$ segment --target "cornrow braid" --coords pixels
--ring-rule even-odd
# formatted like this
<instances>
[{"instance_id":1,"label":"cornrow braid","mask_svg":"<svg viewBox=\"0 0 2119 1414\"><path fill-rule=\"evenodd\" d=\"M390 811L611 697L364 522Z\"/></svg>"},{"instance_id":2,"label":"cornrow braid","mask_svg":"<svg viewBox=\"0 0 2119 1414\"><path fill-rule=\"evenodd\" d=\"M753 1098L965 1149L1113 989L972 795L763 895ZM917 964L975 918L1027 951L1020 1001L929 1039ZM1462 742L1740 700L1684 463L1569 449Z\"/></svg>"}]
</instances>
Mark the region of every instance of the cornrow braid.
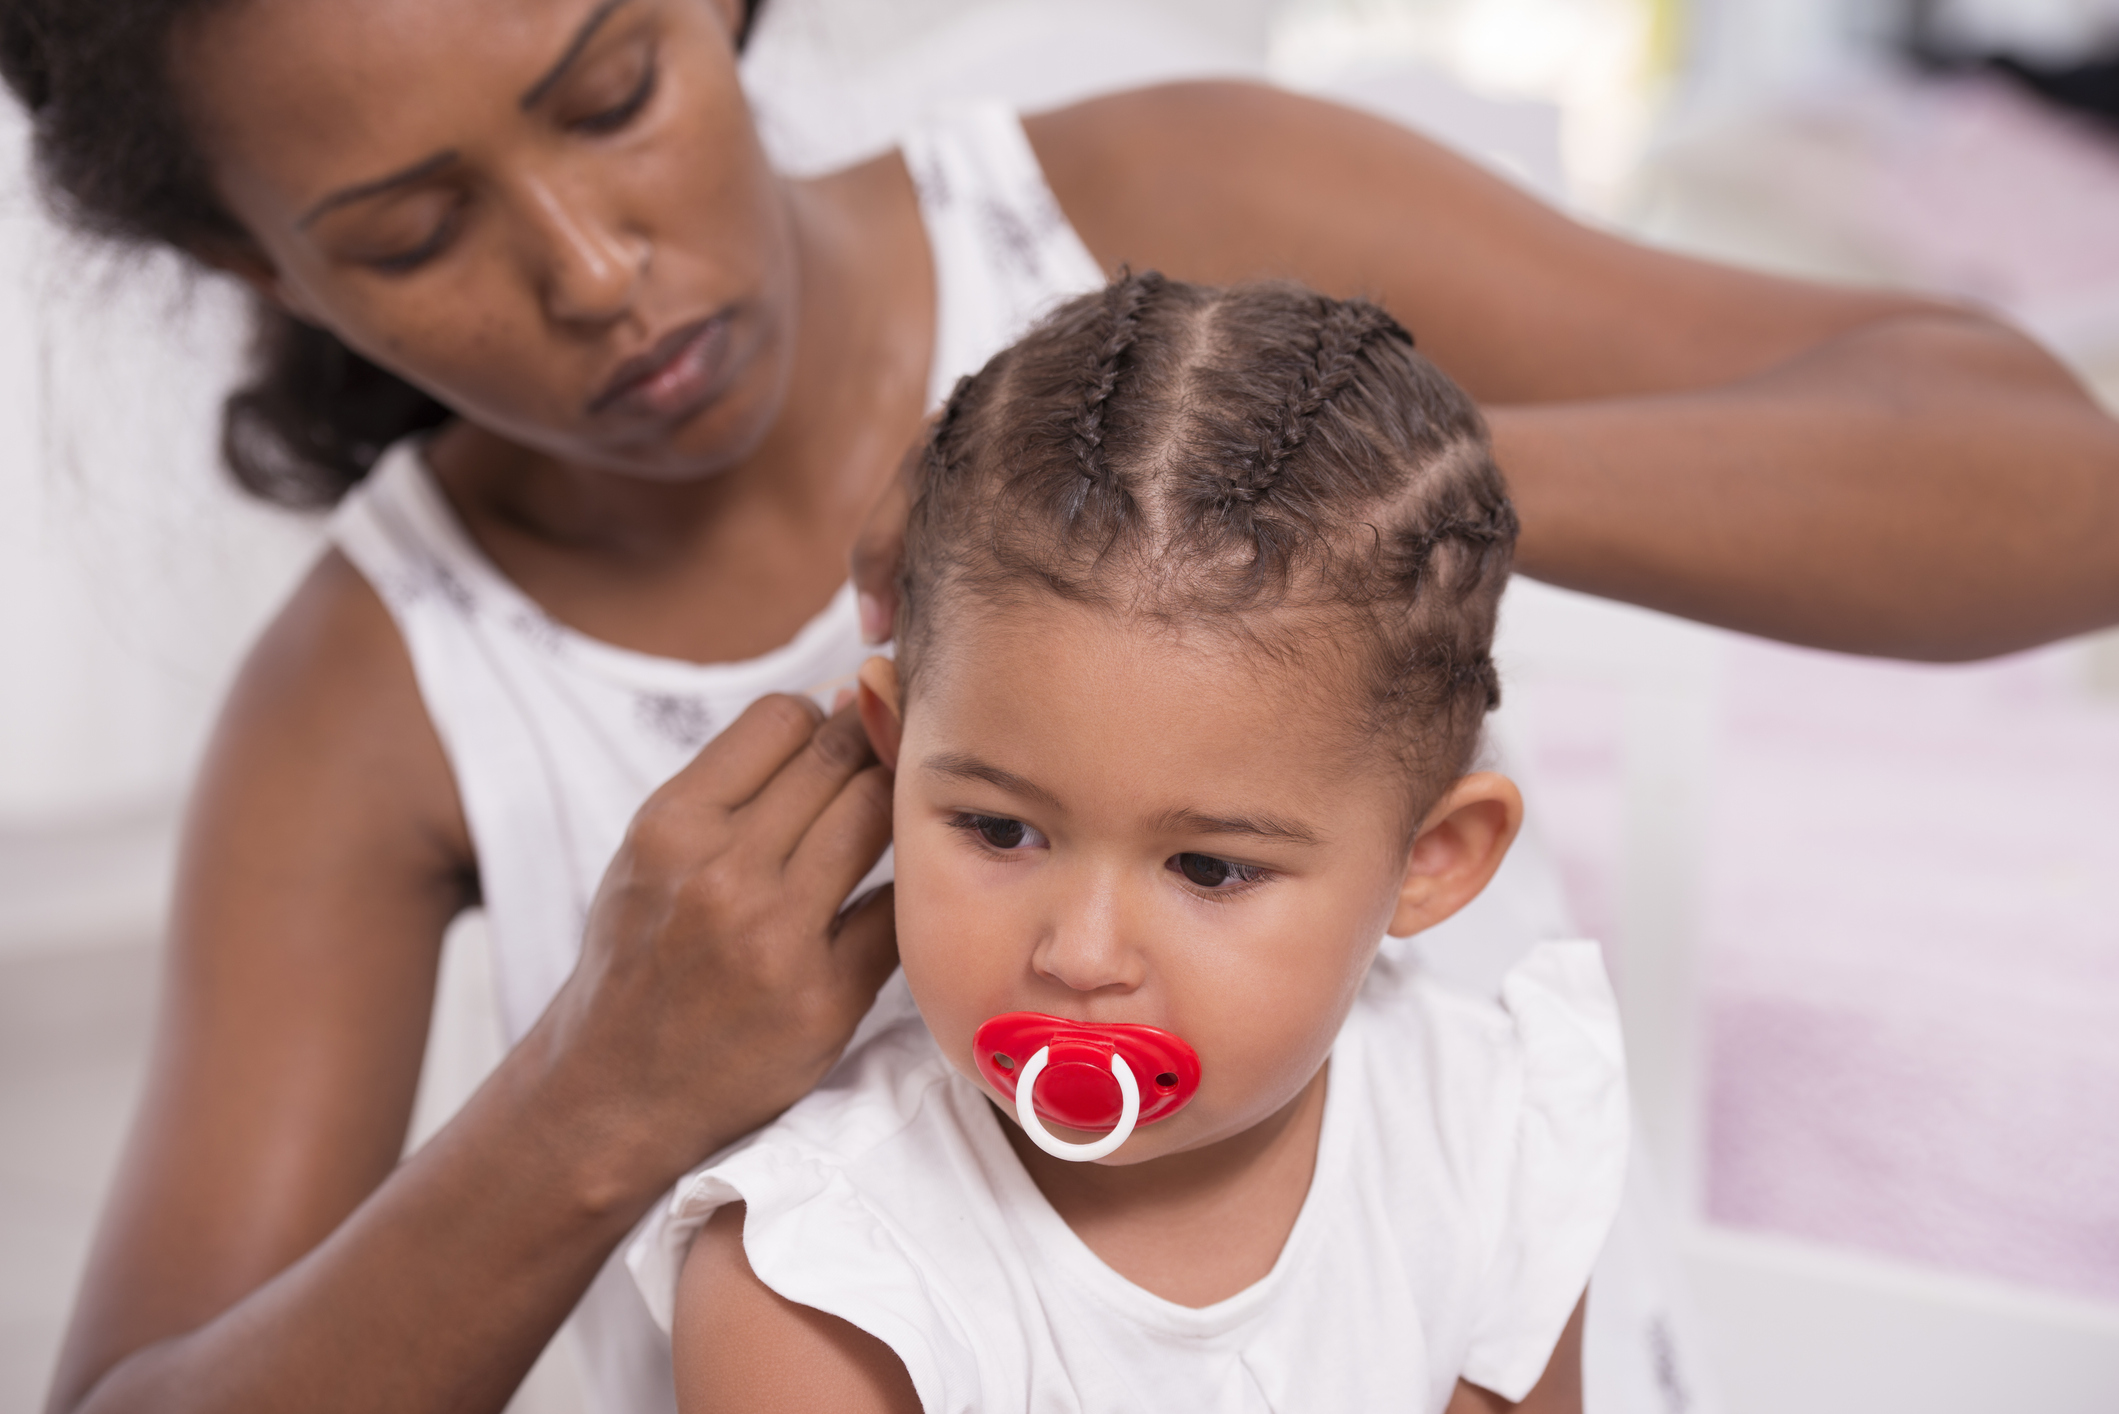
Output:
<instances>
[{"instance_id":1,"label":"cornrow braid","mask_svg":"<svg viewBox=\"0 0 2119 1414\"><path fill-rule=\"evenodd\" d=\"M1246 505L1271 492L1291 456L1305 443L1319 414L1354 382L1363 352L1371 341L1386 336L1401 339L1408 348L1414 346L1411 334L1383 309L1365 300L1335 301L1319 296L1320 318L1313 355L1297 365L1281 404L1261 425L1258 450L1252 465L1230 479L1230 498Z\"/></svg>"},{"instance_id":2,"label":"cornrow braid","mask_svg":"<svg viewBox=\"0 0 2119 1414\"><path fill-rule=\"evenodd\" d=\"M1336 301L1287 283L1205 288L1146 272L1070 302L957 389L924 458L907 527L897 636L901 679L913 692L936 627L963 612L1004 614L1027 599L1046 597L1187 634L1221 635L1331 679L1345 699L1350 733L1390 743L1406 767L1412 820L1474 759L1483 719L1500 694L1490 646L1517 529L1480 415L1464 393L1413 348L1410 334L1374 303Z\"/></svg>"},{"instance_id":3,"label":"cornrow braid","mask_svg":"<svg viewBox=\"0 0 2119 1414\"><path fill-rule=\"evenodd\" d=\"M1426 588L1426 575L1438 549L1446 545L1466 547L1470 568L1459 575L1476 584L1488 561L1497 553L1511 554L1520 526L1512 504L1504 499L1477 503L1470 512L1453 511L1426 528L1408 533L1399 551L1399 573L1409 592L1417 593ZM1462 585L1452 592L1462 592Z\"/></svg>"},{"instance_id":4,"label":"cornrow braid","mask_svg":"<svg viewBox=\"0 0 2119 1414\"><path fill-rule=\"evenodd\" d=\"M1491 656L1487 654L1468 667L1469 686L1476 690L1483 712L1491 712L1501 705L1502 696L1498 670Z\"/></svg>"},{"instance_id":5,"label":"cornrow braid","mask_svg":"<svg viewBox=\"0 0 2119 1414\"><path fill-rule=\"evenodd\" d=\"M1109 324L1101 344L1092 351L1082 379L1082 399L1072 422L1072 440L1084 481L1097 485L1108 476L1104 452L1105 410L1119 382L1139 333L1142 315L1165 278L1154 269L1135 274L1124 268L1106 290L1102 299Z\"/></svg>"}]
</instances>

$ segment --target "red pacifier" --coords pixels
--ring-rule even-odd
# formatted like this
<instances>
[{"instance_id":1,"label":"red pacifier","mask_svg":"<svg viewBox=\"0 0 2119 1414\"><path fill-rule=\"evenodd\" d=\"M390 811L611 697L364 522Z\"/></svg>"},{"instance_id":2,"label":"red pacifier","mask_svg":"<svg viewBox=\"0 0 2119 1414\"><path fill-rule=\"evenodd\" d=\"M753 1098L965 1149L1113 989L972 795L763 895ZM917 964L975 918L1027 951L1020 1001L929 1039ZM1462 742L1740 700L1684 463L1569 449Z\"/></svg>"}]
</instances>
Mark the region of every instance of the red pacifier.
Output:
<instances>
[{"instance_id":1,"label":"red pacifier","mask_svg":"<svg viewBox=\"0 0 2119 1414\"><path fill-rule=\"evenodd\" d=\"M1017 1012L989 1018L974 1035L975 1064L981 1076L1002 1093L1012 1096L1023 1131L1044 1152L1071 1161L1093 1161L1116 1151L1137 1126L1176 1114L1196 1094L1202 1073L1197 1055L1185 1041L1166 1031L1147 1025L1086 1023L1037 1013ZM1044 1120L1079 1130L1111 1129L1102 1139L1072 1144L1051 1135Z\"/></svg>"}]
</instances>

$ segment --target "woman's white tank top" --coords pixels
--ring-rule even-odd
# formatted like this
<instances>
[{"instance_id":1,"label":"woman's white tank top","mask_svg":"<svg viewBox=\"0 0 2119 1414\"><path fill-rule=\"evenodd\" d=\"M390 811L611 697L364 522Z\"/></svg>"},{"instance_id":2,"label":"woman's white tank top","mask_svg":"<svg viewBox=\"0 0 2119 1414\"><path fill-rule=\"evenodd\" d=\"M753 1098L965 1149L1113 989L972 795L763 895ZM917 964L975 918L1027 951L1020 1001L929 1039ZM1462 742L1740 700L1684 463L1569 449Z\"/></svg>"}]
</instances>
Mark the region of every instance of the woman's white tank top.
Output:
<instances>
[{"instance_id":1,"label":"woman's white tank top","mask_svg":"<svg viewBox=\"0 0 2119 1414\"><path fill-rule=\"evenodd\" d=\"M593 639L556 621L508 580L470 540L411 441L394 446L335 513L329 535L380 595L407 645L424 703L454 774L476 855L504 1028L510 1045L528 1029L575 966L589 904L632 816L648 796L757 697L774 691L810 694L827 703L834 688L849 683L866 654L850 584L787 645L747 662L700 664L645 655ZM938 299L929 406L1063 299L1102 286L1106 276L1058 207L1016 115L1000 105L957 108L903 140L932 254ZM649 1318L621 1260L613 1259L575 1313L593 1406L603 1414L674 1410L667 1341ZM1551 867L1520 850L1474 908L1420 942L1444 971L1496 979L1536 940L1570 935Z\"/></svg>"}]
</instances>

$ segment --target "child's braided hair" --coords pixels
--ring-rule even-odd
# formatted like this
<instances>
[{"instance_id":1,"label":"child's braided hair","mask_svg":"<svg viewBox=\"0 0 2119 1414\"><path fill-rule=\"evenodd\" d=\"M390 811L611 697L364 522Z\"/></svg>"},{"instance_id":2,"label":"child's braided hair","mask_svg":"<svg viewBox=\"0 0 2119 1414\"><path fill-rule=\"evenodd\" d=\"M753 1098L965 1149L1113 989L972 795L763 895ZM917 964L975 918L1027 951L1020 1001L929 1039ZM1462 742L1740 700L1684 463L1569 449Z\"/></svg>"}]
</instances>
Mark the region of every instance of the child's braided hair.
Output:
<instances>
[{"instance_id":1,"label":"child's braided hair","mask_svg":"<svg viewBox=\"0 0 2119 1414\"><path fill-rule=\"evenodd\" d=\"M1232 631L1271 649L1300 652L1323 641L1352 654L1368 690L1368 729L1395 732L1423 782L1436 787L1467 769L1485 714L1500 700L1490 641L1518 526L1471 400L1413 348L1412 336L1374 303L1336 300L1281 282L1214 290L1147 273L1124 274L1102 292L1073 300L955 389L918 464L901 584L900 661L909 684L943 602L964 593L991 604L1035 591L1180 628Z\"/></svg>"}]
</instances>

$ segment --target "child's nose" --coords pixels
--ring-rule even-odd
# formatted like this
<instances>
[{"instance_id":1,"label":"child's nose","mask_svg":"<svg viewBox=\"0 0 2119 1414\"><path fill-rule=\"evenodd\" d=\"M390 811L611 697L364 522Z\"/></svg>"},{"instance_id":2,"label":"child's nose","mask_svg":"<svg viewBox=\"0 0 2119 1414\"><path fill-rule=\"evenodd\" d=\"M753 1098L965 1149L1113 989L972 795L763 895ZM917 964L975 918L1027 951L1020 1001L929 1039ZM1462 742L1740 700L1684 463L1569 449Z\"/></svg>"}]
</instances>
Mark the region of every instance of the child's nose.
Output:
<instances>
[{"instance_id":1,"label":"child's nose","mask_svg":"<svg viewBox=\"0 0 2119 1414\"><path fill-rule=\"evenodd\" d=\"M1129 991L1141 985L1146 973L1145 958L1125 917L1127 911L1115 890L1103 889L1077 894L1073 905L1061 911L1032 954L1032 968L1040 975L1075 992Z\"/></svg>"}]
</instances>

